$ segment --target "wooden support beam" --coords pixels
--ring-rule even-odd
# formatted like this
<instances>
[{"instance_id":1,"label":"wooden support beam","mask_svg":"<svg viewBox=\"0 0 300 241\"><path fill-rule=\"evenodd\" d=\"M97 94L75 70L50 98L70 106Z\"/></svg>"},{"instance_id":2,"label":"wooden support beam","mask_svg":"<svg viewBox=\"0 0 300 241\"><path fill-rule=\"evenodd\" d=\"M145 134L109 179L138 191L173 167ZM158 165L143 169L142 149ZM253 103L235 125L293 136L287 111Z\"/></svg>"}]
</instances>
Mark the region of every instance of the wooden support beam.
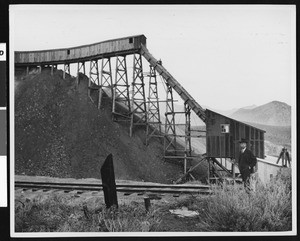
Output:
<instances>
[{"instance_id":1,"label":"wooden support beam","mask_svg":"<svg viewBox=\"0 0 300 241\"><path fill-rule=\"evenodd\" d=\"M211 163L209 158L207 158L208 164L208 184L210 184L210 175Z\"/></svg>"},{"instance_id":2,"label":"wooden support beam","mask_svg":"<svg viewBox=\"0 0 300 241\"><path fill-rule=\"evenodd\" d=\"M100 109L102 100L103 92L103 87L107 87L110 88L111 92L111 96L113 100L113 94L114 94L113 90L113 86L111 70L111 63L110 58L102 58L101 65L101 67L99 81L98 86L99 84L100 88L98 92L98 109Z\"/></svg>"},{"instance_id":3,"label":"wooden support beam","mask_svg":"<svg viewBox=\"0 0 300 241\"><path fill-rule=\"evenodd\" d=\"M156 73L155 69L150 65L150 72L148 76L149 77L148 96L148 100L150 100L145 102L148 104L147 109L147 123L148 123L146 131L146 145L148 145L150 140L155 132L161 133L161 125L160 112L158 94L157 82Z\"/></svg>"},{"instance_id":4,"label":"wooden support beam","mask_svg":"<svg viewBox=\"0 0 300 241\"><path fill-rule=\"evenodd\" d=\"M205 157L201 159L196 165L192 167L185 173L184 174L184 175L175 181L176 184L182 182L184 178L188 176L188 175L192 175L190 173L196 168L205 160L206 160L206 157ZM193 176L191 177L194 179L195 179Z\"/></svg>"},{"instance_id":5,"label":"wooden support beam","mask_svg":"<svg viewBox=\"0 0 300 241\"><path fill-rule=\"evenodd\" d=\"M187 157L183 156L164 156L165 159L185 159L183 158L190 159L199 159L202 157L196 156L191 156Z\"/></svg>"},{"instance_id":6,"label":"wooden support beam","mask_svg":"<svg viewBox=\"0 0 300 241\"><path fill-rule=\"evenodd\" d=\"M64 80L66 76L66 72L65 67L64 65L63 76L63 78Z\"/></svg>"},{"instance_id":7,"label":"wooden support beam","mask_svg":"<svg viewBox=\"0 0 300 241\"><path fill-rule=\"evenodd\" d=\"M133 129L135 125L140 125L141 123L146 126L148 125L147 123L148 119L147 114L146 98L145 93L144 82L143 71L142 58L141 54L134 54L133 59L133 78L132 87L131 106L131 110L132 114L131 115L130 130L130 135L131 137L133 133Z\"/></svg>"},{"instance_id":8,"label":"wooden support beam","mask_svg":"<svg viewBox=\"0 0 300 241\"><path fill-rule=\"evenodd\" d=\"M166 138L164 138L164 144L165 156L170 149L168 148L172 148L176 150L177 143L176 136L175 116L174 114L170 115L164 115L166 116L165 121L165 133L164 133ZM169 111L170 113L174 112L173 92L172 87L166 82L165 81L166 87L166 110L167 114ZM172 138L170 138L169 134L173 134Z\"/></svg>"},{"instance_id":9,"label":"wooden support beam","mask_svg":"<svg viewBox=\"0 0 300 241\"><path fill-rule=\"evenodd\" d=\"M168 134L165 136L170 136L183 137L198 138L204 138L207 136L201 135L186 135L172 134ZM177 124L176 125L177 127Z\"/></svg>"}]
</instances>

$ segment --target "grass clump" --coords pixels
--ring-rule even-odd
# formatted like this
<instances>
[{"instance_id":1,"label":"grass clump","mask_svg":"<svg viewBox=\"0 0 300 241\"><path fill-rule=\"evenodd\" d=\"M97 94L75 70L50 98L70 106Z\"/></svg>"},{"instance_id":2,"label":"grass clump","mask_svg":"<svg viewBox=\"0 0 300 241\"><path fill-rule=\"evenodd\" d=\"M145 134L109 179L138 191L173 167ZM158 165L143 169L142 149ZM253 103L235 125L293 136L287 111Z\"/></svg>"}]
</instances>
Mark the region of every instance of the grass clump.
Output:
<instances>
[{"instance_id":1,"label":"grass clump","mask_svg":"<svg viewBox=\"0 0 300 241\"><path fill-rule=\"evenodd\" d=\"M185 207L189 210L197 211L200 215L195 218L195 229L204 232L217 231L224 232L245 232L258 231L262 232L267 231L287 231L292 230L292 211L291 188L291 178L290 169L283 169L274 179L265 185L255 180L252 180L253 191L248 194L245 190L244 186L239 184L231 185L214 185L212 188L212 195L206 196L201 195L193 196L192 195L181 199L169 206L170 209L173 209Z\"/></svg>"},{"instance_id":2,"label":"grass clump","mask_svg":"<svg viewBox=\"0 0 300 241\"><path fill-rule=\"evenodd\" d=\"M83 205L72 205L69 199L63 196L54 196L46 199L39 197L32 200L22 201L16 199L15 216L15 231L18 232L147 232L156 231L160 223L161 219L158 211L152 208L147 213L143 204L134 203L127 205L122 205L117 209L113 208L107 209L103 206L96 208L90 206L84 210Z\"/></svg>"},{"instance_id":3,"label":"grass clump","mask_svg":"<svg viewBox=\"0 0 300 241\"><path fill-rule=\"evenodd\" d=\"M266 185L259 183L252 183L252 185L256 185L255 191L253 191L249 194L245 191L242 185L226 186L221 187L219 186L214 188L214 194L203 202L204 217L200 223L204 231L287 231L292 229L292 217L291 188L290 178L279 174L276 178Z\"/></svg>"},{"instance_id":4,"label":"grass clump","mask_svg":"<svg viewBox=\"0 0 300 241\"><path fill-rule=\"evenodd\" d=\"M113 208L107 209L103 209L103 211L99 213L98 219L99 219L100 226L103 231L114 232L149 232L157 230L161 221L161 218L159 214L158 210L151 209L147 213L143 205L122 205L117 209Z\"/></svg>"}]
</instances>

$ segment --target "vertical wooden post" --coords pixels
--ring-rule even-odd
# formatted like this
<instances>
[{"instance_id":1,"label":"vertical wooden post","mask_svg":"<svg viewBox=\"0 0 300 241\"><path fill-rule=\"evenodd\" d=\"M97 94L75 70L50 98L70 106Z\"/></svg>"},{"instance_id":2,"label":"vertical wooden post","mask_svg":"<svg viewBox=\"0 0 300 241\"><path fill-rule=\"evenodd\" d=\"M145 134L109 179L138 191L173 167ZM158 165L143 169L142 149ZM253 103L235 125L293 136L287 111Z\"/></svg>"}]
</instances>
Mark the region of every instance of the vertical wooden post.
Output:
<instances>
[{"instance_id":1,"label":"vertical wooden post","mask_svg":"<svg viewBox=\"0 0 300 241\"><path fill-rule=\"evenodd\" d=\"M91 58L90 63L90 69L89 80L88 91L88 95L91 99L93 103L94 102L91 97L91 87L93 81L93 85L95 85L99 86L99 74L98 65L98 61L97 59L93 60Z\"/></svg>"},{"instance_id":2,"label":"vertical wooden post","mask_svg":"<svg viewBox=\"0 0 300 241\"><path fill-rule=\"evenodd\" d=\"M81 69L83 69L84 76L85 74L85 62L77 62L77 70L76 83L76 87L80 86L79 85L79 74Z\"/></svg>"},{"instance_id":3,"label":"vertical wooden post","mask_svg":"<svg viewBox=\"0 0 300 241\"><path fill-rule=\"evenodd\" d=\"M54 67L55 66L51 65L51 76L53 76L53 71Z\"/></svg>"},{"instance_id":4,"label":"vertical wooden post","mask_svg":"<svg viewBox=\"0 0 300 241\"><path fill-rule=\"evenodd\" d=\"M232 169L233 181L235 181L235 166L233 162L232 163Z\"/></svg>"},{"instance_id":5,"label":"vertical wooden post","mask_svg":"<svg viewBox=\"0 0 300 241\"><path fill-rule=\"evenodd\" d=\"M77 65L77 70L76 83L76 89L78 87L79 83L79 76L80 66L80 62L78 62Z\"/></svg>"},{"instance_id":6,"label":"vertical wooden post","mask_svg":"<svg viewBox=\"0 0 300 241\"><path fill-rule=\"evenodd\" d=\"M63 77L64 80L66 76L66 65L64 64Z\"/></svg>"},{"instance_id":7,"label":"vertical wooden post","mask_svg":"<svg viewBox=\"0 0 300 241\"><path fill-rule=\"evenodd\" d=\"M92 72L92 60L90 60L90 69L88 81L88 97L90 97L90 88L91 84Z\"/></svg>"},{"instance_id":8,"label":"vertical wooden post","mask_svg":"<svg viewBox=\"0 0 300 241\"><path fill-rule=\"evenodd\" d=\"M186 158L191 156L191 130L190 125L191 127L191 122L190 117L191 109L185 102L184 106L185 118L185 152L184 157L185 155L184 162L184 175L187 171L187 164L188 158Z\"/></svg>"},{"instance_id":9,"label":"vertical wooden post","mask_svg":"<svg viewBox=\"0 0 300 241\"><path fill-rule=\"evenodd\" d=\"M208 164L208 184L210 184L210 172L211 166L210 168L211 165L210 160L211 159L207 158Z\"/></svg>"},{"instance_id":10,"label":"vertical wooden post","mask_svg":"<svg viewBox=\"0 0 300 241\"><path fill-rule=\"evenodd\" d=\"M145 196L144 198L145 208L148 213L149 210L151 205L150 198L151 197Z\"/></svg>"},{"instance_id":11,"label":"vertical wooden post","mask_svg":"<svg viewBox=\"0 0 300 241\"><path fill-rule=\"evenodd\" d=\"M150 65L149 81L148 96L148 113L147 117L148 119L148 123L146 133L147 136L146 141L146 145L150 144L149 143L150 138L158 132L160 135L161 131L161 126L160 113L158 95L156 72L155 68ZM151 128L152 126L153 130L151 132Z\"/></svg>"},{"instance_id":12,"label":"vertical wooden post","mask_svg":"<svg viewBox=\"0 0 300 241\"><path fill-rule=\"evenodd\" d=\"M26 74L28 77L29 73L29 66L27 66L26 69Z\"/></svg>"},{"instance_id":13,"label":"vertical wooden post","mask_svg":"<svg viewBox=\"0 0 300 241\"><path fill-rule=\"evenodd\" d=\"M113 158L112 154L109 154L101 168L102 187L103 187L104 196L106 207L109 208L114 205L118 208L118 204L116 187L114 170L113 163Z\"/></svg>"},{"instance_id":14,"label":"vertical wooden post","mask_svg":"<svg viewBox=\"0 0 300 241\"><path fill-rule=\"evenodd\" d=\"M130 131L130 136L132 136L133 132L134 125L144 125L146 128L148 124L146 101L144 82L143 71L142 59L142 55L140 54L134 54L133 59L133 74L132 91L131 102L132 106L131 110Z\"/></svg>"},{"instance_id":15,"label":"vertical wooden post","mask_svg":"<svg viewBox=\"0 0 300 241\"><path fill-rule=\"evenodd\" d=\"M176 132L175 117L174 106L173 91L171 86L165 81L166 87L166 100L165 121L165 135L164 142L165 158L168 154L168 153L172 152L172 155L177 155L177 147Z\"/></svg>"},{"instance_id":16,"label":"vertical wooden post","mask_svg":"<svg viewBox=\"0 0 300 241\"><path fill-rule=\"evenodd\" d=\"M282 162L282 166L285 166L283 167L287 166L286 163L286 148L283 148Z\"/></svg>"},{"instance_id":17,"label":"vertical wooden post","mask_svg":"<svg viewBox=\"0 0 300 241\"><path fill-rule=\"evenodd\" d=\"M102 91L103 84L103 80L104 64L104 58L102 58L101 65L100 75L99 79L99 83L98 86L99 84L98 95L98 101L97 108L100 109L101 105L102 98L102 94L103 90ZM98 69L98 64L97 67Z\"/></svg>"}]
</instances>

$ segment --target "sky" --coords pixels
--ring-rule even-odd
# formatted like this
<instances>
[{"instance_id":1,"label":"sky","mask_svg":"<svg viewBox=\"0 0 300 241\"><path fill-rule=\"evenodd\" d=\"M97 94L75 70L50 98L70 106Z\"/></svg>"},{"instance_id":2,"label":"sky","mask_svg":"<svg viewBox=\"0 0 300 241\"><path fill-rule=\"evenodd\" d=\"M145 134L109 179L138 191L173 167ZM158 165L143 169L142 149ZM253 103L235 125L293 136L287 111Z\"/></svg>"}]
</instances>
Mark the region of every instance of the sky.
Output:
<instances>
[{"instance_id":1,"label":"sky","mask_svg":"<svg viewBox=\"0 0 300 241\"><path fill-rule=\"evenodd\" d=\"M289 5L165 5L36 5L10 5L10 45L12 49L20 51L72 47L133 35L144 34L147 38L147 47L154 57L162 60L163 65L192 96L200 105L222 110L226 110L253 105L262 105L274 100L281 101L293 105L294 88L296 79L296 35L295 6Z\"/></svg>"}]
</instances>

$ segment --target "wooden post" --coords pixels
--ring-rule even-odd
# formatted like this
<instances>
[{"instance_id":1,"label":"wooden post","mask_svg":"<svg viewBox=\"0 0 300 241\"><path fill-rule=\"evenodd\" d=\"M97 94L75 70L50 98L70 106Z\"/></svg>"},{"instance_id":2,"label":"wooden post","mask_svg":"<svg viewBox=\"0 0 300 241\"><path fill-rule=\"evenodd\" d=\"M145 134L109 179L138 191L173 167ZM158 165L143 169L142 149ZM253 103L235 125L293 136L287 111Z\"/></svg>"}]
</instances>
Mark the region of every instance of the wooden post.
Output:
<instances>
[{"instance_id":1,"label":"wooden post","mask_svg":"<svg viewBox=\"0 0 300 241\"><path fill-rule=\"evenodd\" d=\"M191 155L191 122L190 117L191 109L185 102L184 106L185 120L185 147L184 170L184 175L187 171L187 157L190 157Z\"/></svg>"},{"instance_id":2,"label":"wooden post","mask_svg":"<svg viewBox=\"0 0 300 241\"><path fill-rule=\"evenodd\" d=\"M112 154L109 154L101 168L101 174L104 196L106 207L109 208L114 205L118 208L118 204L116 188L115 177L113 163L113 158Z\"/></svg>"},{"instance_id":3,"label":"wooden post","mask_svg":"<svg viewBox=\"0 0 300 241\"><path fill-rule=\"evenodd\" d=\"M98 93L98 101L97 108L100 109L101 105L102 95L103 93L102 88L99 88Z\"/></svg>"},{"instance_id":4,"label":"wooden post","mask_svg":"<svg viewBox=\"0 0 300 241\"><path fill-rule=\"evenodd\" d=\"M54 67L55 66L51 65L51 74L53 77L53 71Z\"/></svg>"},{"instance_id":5,"label":"wooden post","mask_svg":"<svg viewBox=\"0 0 300 241\"><path fill-rule=\"evenodd\" d=\"M150 199L151 201L150 197L146 196L144 198L145 208L147 212L149 211L151 204Z\"/></svg>"},{"instance_id":6,"label":"wooden post","mask_svg":"<svg viewBox=\"0 0 300 241\"><path fill-rule=\"evenodd\" d=\"M92 60L90 60L90 69L88 83L88 97L92 98L90 96L90 88L91 84L92 72Z\"/></svg>"},{"instance_id":7,"label":"wooden post","mask_svg":"<svg viewBox=\"0 0 300 241\"><path fill-rule=\"evenodd\" d=\"M233 181L235 181L235 166L233 162L232 164L232 169Z\"/></svg>"},{"instance_id":8,"label":"wooden post","mask_svg":"<svg viewBox=\"0 0 300 241\"><path fill-rule=\"evenodd\" d=\"M77 66L77 70L76 83L76 87L78 87L79 83L79 74L80 68L80 64L78 61Z\"/></svg>"},{"instance_id":9,"label":"wooden post","mask_svg":"<svg viewBox=\"0 0 300 241\"><path fill-rule=\"evenodd\" d=\"M207 158L208 164L208 184L210 184L210 160L211 159Z\"/></svg>"},{"instance_id":10,"label":"wooden post","mask_svg":"<svg viewBox=\"0 0 300 241\"><path fill-rule=\"evenodd\" d=\"M283 157L283 148L277 160L276 164L278 164L281 158L282 160Z\"/></svg>"},{"instance_id":11,"label":"wooden post","mask_svg":"<svg viewBox=\"0 0 300 241\"><path fill-rule=\"evenodd\" d=\"M64 64L63 77L64 80L66 76L66 65Z\"/></svg>"},{"instance_id":12,"label":"wooden post","mask_svg":"<svg viewBox=\"0 0 300 241\"><path fill-rule=\"evenodd\" d=\"M284 167L287 166L286 157L286 148L283 148L282 162L282 166Z\"/></svg>"},{"instance_id":13,"label":"wooden post","mask_svg":"<svg viewBox=\"0 0 300 241\"><path fill-rule=\"evenodd\" d=\"M26 69L26 74L28 77L29 73L29 66L27 66Z\"/></svg>"}]
</instances>

